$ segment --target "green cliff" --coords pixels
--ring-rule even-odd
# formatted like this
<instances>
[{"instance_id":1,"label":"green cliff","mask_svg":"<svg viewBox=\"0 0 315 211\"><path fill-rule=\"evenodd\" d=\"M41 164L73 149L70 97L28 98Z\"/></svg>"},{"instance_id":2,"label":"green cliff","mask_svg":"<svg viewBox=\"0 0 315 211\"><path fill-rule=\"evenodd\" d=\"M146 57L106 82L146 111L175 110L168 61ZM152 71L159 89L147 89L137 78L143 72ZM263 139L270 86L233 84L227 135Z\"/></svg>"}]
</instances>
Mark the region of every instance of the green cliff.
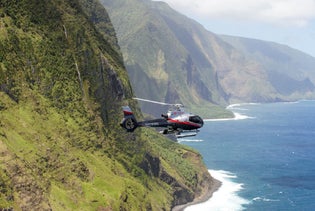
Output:
<instances>
[{"instance_id":1,"label":"green cliff","mask_svg":"<svg viewBox=\"0 0 315 211\"><path fill-rule=\"evenodd\" d=\"M85 0L51 0L47 1L35 0L1 0L0 5L0 209L33 210L167 210L176 205L188 202L205 193L213 183L198 153L162 137L153 130L143 128L131 134L127 134L120 128L119 123L122 117L121 105L129 104L135 111L140 119L140 113L136 103L132 99L133 94L113 29L105 10L97 1Z\"/></svg>"}]
</instances>

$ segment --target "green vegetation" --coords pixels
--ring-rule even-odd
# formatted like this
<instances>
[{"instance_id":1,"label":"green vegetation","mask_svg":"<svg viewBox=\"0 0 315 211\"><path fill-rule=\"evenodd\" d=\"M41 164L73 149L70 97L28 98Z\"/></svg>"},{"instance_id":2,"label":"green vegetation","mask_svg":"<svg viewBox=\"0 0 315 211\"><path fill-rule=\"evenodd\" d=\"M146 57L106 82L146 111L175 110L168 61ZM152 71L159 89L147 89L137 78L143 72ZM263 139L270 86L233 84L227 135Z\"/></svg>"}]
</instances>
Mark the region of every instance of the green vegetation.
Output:
<instances>
[{"instance_id":1,"label":"green vegetation","mask_svg":"<svg viewBox=\"0 0 315 211\"><path fill-rule=\"evenodd\" d=\"M173 196L172 184L165 183L158 176L164 171L180 185L192 191L198 186L196 176L205 173L205 169L201 171L203 165L197 152L166 139L150 129L142 129L141 137L133 136L131 141L129 135L121 131L119 139L104 137L105 141L98 137L99 133L87 128L92 126L90 121L85 117L76 116L75 118L59 112L55 107L49 106L49 102L43 99L39 99L35 96L31 101L16 103L1 91L1 102L5 107L0 116L1 120L0 140L2 144L0 150L6 156L1 156L1 169L5 169L6 174L2 172L0 181L4 182L2 194L8 199L1 202L0 207L17 207L21 205L10 197L14 191L16 195L26 190L20 189L15 180L19 180L20 184L31 183L31 189L29 194L33 197L37 194L46 199L46 203L35 206L42 208L49 205L54 210L66 209L75 210L78 206L82 210L92 210L102 207L110 207L115 210L122 208L128 210L147 209L147 205L156 209L171 207ZM156 177L147 171L155 171L141 168L147 153L159 160L160 164L156 164L159 172ZM34 206L33 202L27 201L24 207ZM16 174L10 182L9 178ZM11 191L6 189L12 187ZM19 179L14 177L24 177Z\"/></svg>"},{"instance_id":2,"label":"green vegetation","mask_svg":"<svg viewBox=\"0 0 315 211\"><path fill-rule=\"evenodd\" d=\"M168 210L179 203L187 202L207 188L199 184L212 181L197 152L169 140L150 129L140 129L133 133L127 133L118 125L122 117L121 106L128 103L139 117L137 105L132 99L132 91L114 35L113 28L103 7L95 1L60 1L21 0L17 1L5 0L0 2L0 209L29 210L104 210ZM99 32L99 27L107 30ZM180 190L180 195L175 195Z\"/></svg>"}]
</instances>

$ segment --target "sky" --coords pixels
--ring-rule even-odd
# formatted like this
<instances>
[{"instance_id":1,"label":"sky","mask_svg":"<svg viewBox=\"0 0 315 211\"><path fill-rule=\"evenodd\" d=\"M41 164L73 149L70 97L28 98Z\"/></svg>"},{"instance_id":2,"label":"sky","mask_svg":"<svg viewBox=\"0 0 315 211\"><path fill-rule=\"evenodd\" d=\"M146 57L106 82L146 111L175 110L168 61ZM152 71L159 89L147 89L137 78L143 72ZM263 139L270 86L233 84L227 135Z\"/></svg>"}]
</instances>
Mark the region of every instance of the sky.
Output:
<instances>
[{"instance_id":1,"label":"sky","mask_svg":"<svg viewBox=\"0 0 315 211\"><path fill-rule=\"evenodd\" d=\"M284 44L304 52L315 57L315 0L162 0L170 5L174 9L183 14L195 20L204 26L208 30L217 34L222 34L252 38Z\"/></svg>"}]
</instances>

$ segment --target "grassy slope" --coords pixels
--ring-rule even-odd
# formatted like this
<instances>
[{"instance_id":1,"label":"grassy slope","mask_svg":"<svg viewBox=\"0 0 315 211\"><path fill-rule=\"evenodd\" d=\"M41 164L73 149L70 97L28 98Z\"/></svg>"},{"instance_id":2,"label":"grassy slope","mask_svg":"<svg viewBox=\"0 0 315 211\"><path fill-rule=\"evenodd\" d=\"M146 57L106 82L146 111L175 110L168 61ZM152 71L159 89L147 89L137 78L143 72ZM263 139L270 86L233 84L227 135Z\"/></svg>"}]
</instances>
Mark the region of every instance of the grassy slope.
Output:
<instances>
[{"instance_id":1,"label":"grassy slope","mask_svg":"<svg viewBox=\"0 0 315 211\"><path fill-rule=\"evenodd\" d=\"M37 193L48 199L49 203L54 210L66 209L75 209L79 207L83 210L90 210L99 207L111 207L117 210L121 204L120 198L127 188L135 192L128 193L128 202L122 206L139 207L144 207L146 203L150 204L153 197L162 198L158 202L152 200L152 204L158 207L169 206L172 195L141 172L139 168L133 166L132 159L138 159L132 156L130 165L133 171L140 171L139 174L148 182L147 186L155 186L148 194L141 178L134 178L133 172L128 172L122 164L116 160L115 156L125 156L123 152L110 152L112 148L104 146L99 149L95 149L90 143L98 134L84 129L90 126L87 118L75 116L75 119L69 115L60 113L47 102L38 100L16 103L9 99L5 94L1 93L2 105L6 107L1 113L1 152L7 156L1 156L1 166L7 173L9 177L13 177L11 183L11 190L3 194L16 194L15 200L3 202L0 207L11 207L10 203L17 202L16 206L22 205L29 206L34 202L18 203L24 199L22 192L28 190L24 190L14 181L16 176L21 184L30 184L30 195ZM125 157L119 159L129 162ZM86 150L87 146L94 148ZM21 174L19 177L14 174ZM15 170L17 165L19 170ZM110 154L114 154L112 158Z\"/></svg>"},{"instance_id":2,"label":"grassy slope","mask_svg":"<svg viewBox=\"0 0 315 211\"><path fill-rule=\"evenodd\" d=\"M126 103L132 94L120 54L112 44L115 39L108 41L89 22L76 1L52 1L46 2L33 0L15 2L2 0L0 10L0 163L0 208L9 208L31 210L73 210L79 208L83 210L94 210L104 208L119 210L169 209L174 203L174 191L180 188L198 194L202 188L196 184L202 181L211 181L198 153L165 139L150 129L142 129L133 134L126 134L118 125L121 115L120 106ZM137 111L134 101L130 100L129 104ZM158 174L151 174L158 168Z\"/></svg>"},{"instance_id":3,"label":"grassy slope","mask_svg":"<svg viewBox=\"0 0 315 211\"><path fill-rule=\"evenodd\" d=\"M138 165L143 159L144 153L150 153L160 159L161 163L160 168L164 170L184 186L190 188L197 186L197 182L202 180L206 173L198 153L161 137L153 131L149 130L142 131L142 138L136 138L128 141L127 137L121 138L123 143L118 144L108 138L102 147L94 147L90 142L100 134L84 129L91 126L87 118L75 116L75 119L69 115L60 113L44 99L39 100L33 96L33 101L16 103L7 96L1 92L1 104L4 108L1 112L0 146L1 158L1 169L5 172L0 176L8 187L2 193L0 207L33 207L41 209L50 207L54 210L66 209L73 210L78 207L82 210L92 210L102 207L110 207L115 210L122 208L129 210L145 210L149 206L155 209L167 208L171 206L173 197L172 185L164 183L157 177L147 175ZM26 194L35 198L40 196L39 204L31 200L25 200ZM23 189L29 185L29 189ZM14 201L10 197L14 195ZM197 174L199 179L195 180ZM200 186L197 191L201 191Z\"/></svg>"}]
</instances>

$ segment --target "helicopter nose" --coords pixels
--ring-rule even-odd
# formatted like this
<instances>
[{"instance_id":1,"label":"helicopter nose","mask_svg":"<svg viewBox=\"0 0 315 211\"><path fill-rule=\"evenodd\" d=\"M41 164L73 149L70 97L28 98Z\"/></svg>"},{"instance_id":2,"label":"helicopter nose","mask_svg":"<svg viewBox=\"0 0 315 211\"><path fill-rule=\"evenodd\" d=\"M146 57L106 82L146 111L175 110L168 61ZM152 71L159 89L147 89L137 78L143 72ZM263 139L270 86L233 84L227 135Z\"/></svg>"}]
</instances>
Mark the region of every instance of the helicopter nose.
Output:
<instances>
[{"instance_id":1,"label":"helicopter nose","mask_svg":"<svg viewBox=\"0 0 315 211\"><path fill-rule=\"evenodd\" d=\"M199 127L203 127L204 123L203 119L201 117L200 119L200 124L201 126Z\"/></svg>"},{"instance_id":2,"label":"helicopter nose","mask_svg":"<svg viewBox=\"0 0 315 211\"><path fill-rule=\"evenodd\" d=\"M191 116L189 119L190 121L200 125L200 127L202 127L204 123L203 119L199 116L195 115L197 116Z\"/></svg>"}]
</instances>

